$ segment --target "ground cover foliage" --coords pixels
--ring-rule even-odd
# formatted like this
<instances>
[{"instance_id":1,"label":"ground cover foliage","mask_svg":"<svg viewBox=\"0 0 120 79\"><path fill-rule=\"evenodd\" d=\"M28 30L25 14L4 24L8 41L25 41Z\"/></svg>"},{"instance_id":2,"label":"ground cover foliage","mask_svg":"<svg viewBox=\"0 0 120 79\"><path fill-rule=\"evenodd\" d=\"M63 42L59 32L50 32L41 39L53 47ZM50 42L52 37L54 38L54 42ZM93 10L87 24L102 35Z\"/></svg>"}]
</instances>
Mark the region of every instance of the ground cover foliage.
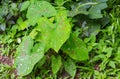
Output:
<instances>
[{"instance_id":1,"label":"ground cover foliage","mask_svg":"<svg viewBox=\"0 0 120 79\"><path fill-rule=\"evenodd\" d=\"M81 78L88 79L119 79L120 77L120 39L119 41L120 35L120 1L118 0L15 0L2 0L0 3L0 63L0 78L3 79L83 79Z\"/></svg>"}]
</instances>

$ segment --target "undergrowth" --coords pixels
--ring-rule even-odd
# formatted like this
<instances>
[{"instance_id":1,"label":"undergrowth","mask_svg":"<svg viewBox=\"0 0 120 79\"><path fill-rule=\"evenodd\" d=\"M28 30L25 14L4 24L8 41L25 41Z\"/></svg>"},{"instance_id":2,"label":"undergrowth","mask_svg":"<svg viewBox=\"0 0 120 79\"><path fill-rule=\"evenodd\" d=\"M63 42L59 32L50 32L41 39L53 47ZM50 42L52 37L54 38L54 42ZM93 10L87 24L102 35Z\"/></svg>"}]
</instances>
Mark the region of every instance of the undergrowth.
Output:
<instances>
[{"instance_id":1,"label":"undergrowth","mask_svg":"<svg viewBox=\"0 0 120 79\"><path fill-rule=\"evenodd\" d=\"M13 78L20 79L83 79L81 78L88 79L120 79L120 44L119 46L120 40L119 41L120 34L120 11L119 13L120 7L120 1L118 0L73 0L35 0L31 0L25 1L19 0L15 1L9 0L2 0L0 4L0 63L0 78L3 79L15 79Z\"/></svg>"}]
</instances>

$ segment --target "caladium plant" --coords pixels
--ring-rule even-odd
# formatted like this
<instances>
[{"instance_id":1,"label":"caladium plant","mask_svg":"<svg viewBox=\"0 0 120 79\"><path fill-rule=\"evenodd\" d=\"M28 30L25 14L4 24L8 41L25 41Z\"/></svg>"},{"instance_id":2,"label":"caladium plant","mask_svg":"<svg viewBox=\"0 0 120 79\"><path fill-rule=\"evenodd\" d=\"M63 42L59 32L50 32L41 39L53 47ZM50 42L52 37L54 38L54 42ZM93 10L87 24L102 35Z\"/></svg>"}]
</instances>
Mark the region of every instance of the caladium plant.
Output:
<instances>
[{"instance_id":1,"label":"caladium plant","mask_svg":"<svg viewBox=\"0 0 120 79\"><path fill-rule=\"evenodd\" d=\"M71 17L73 17L82 13L90 17L88 18L91 19L102 18L101 11L101 10L107 7L105 1L106 3L106 0L91 2L89 4L89 2L82 4L78 4L78 6L76 8L73 4L72 6L73 6L71 11L69 11L64 7L60 8L61 4L62 6L66 1L55 0L55 2L59 7L57 7L53 6L50 2L42 0L39 1L35 0L36 1L32 0L30 1L25 1L22 3L21 12L26 12L26 17L24 21L22 18L23 17L19 17L17 21L18 30L21 31L25 30L29 28L31 29L26 36L23 37L22 41L18 47L16 53L17 53L15 61L16 68L19 76L24 76L29 74L33 69L36 64L41 61L41 60L49 49L51 49L55 51L57 55L57 56L53 54L51 57L52 63L51 68L52 66L52 71L54 75L59 71L62 65L64 65L65 70L74 78L76 71L76 62L86 60L89 59L88 52L89 51L86 45L83 40L79 37L80 33L78 30L72 30L73 25L71 19ZM62 58L59 54L59 50L60 50L68 56L68 57L67 61L62 62ZM95 14L95 18L93 15L96 10L97 8L97 12ZM84 11L81 12L81 8L83 8L84 6ZM75 8L75 10L74 12L73 8ZM97 25L96 23L94 26ZM60 4L60 5L58 4L59 2ZM76 61L75 63L74 60Z\"/></svg>"},{"instance_id":2,"label":"caladium plant","mask_svg":"<svg viewBox=\"0 0 120 79\"><path fill-rule=\"evenodd\" d=\"M66 41L69 37L71 32L71 26L67 17L67 11L65 10L55 10L55 9L51 4L45 1L39 1L35 3L39 6L40 6L39 10L37 9L38 7L35 8L36 5L32 4L31 5L28 9L27 15L28 19L28 25L29 23L31 26L31 22L29 20L34 21L34 23L37 23L37 26L35 26L34 30L31 32L29 36L25 37L24 38L22 42L18 47L17 52L18 54L16 58L16 65L18 73L18 75L24 76L31 72L35 64L43 57L45 52L46 52L51 48L58 52L61 47ZM30 7L34 7L36 10L36 11L40 11L40 14L38 13L34 17L33 15L35 11L31 10L32 9L34 9ZM53 16L55 19L55 23L51 22L50 19L47 18L51 16ZM33 40L37 39L39 42L39 44L35 43ZM47 13L44 13L45 11L44 12L45 8ZM21 30L25 29L24 26ZM37 50L33 52L34 49L36 49ZM47 6L46 5L45 7L46 3L48 4ZM32 34L36 33L36 35L35 35ZM26 24L25 27L27 27ZM38 37L36 38L35 36L36 36ZM36 44L35 45L35 46L32 45ZM41 16L43 15L44 17ZM21 23L20 26L22 25ZM40 17L38 16L40 15ZM24 22L26 22L25 20ZM28 61L29 59L29 63ZM47 7L48 6L48 9Z\"/></svg>"}]
</instances>

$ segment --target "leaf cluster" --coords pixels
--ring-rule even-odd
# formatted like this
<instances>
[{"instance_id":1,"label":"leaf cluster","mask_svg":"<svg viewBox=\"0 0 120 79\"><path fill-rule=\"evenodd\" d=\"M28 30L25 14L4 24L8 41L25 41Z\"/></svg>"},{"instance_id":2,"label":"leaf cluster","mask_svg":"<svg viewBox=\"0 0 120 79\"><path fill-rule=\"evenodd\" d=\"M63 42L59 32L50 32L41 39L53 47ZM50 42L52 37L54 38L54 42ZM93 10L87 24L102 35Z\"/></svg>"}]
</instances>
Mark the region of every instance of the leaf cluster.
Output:
<instances>
[{"instance_id":1,"label":"leaf cluster","mask_svg":"<svg viewBox=\"0 0 120 79\"><path fill-rule=\"evenodd\" d=\"M58 78L64 79L65 78L72 78L70 79L79 78L93 78L97 79L114 78L120 78L119 68L120 58L119 53L120 55L120 48L119 44L120 42L119 38L120 28L120 18L119 12L120 8L118 0L109 0L111 1L105 0L67 0L29 0L25 1L19 0L15 1L7 0L2 0L0 6L0 39L1 37L0 43L12 47L9 49L15 49L14 57L14 61L15 61L14 65L17 71L18 78L29 78L36 79L53 78L57 79ZM116 5L113 8L112 5Z\"/></svg>"}]
</instances>

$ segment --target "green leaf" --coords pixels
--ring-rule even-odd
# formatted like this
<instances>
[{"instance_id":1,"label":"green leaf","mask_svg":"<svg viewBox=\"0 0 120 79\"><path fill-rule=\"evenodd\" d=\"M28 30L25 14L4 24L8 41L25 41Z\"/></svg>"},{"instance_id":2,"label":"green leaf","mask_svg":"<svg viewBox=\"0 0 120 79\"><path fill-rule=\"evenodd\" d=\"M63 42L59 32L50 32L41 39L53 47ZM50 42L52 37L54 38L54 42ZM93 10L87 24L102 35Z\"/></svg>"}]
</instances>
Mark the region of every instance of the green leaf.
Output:
<instances>
[{"instance_id":1,"label":"green leaf","mask_svg":"<svg viewBox=\"0 0 120 79\"><path fill-rule=\"evenodd\" d=\"M76 73L76 65L74 61L69 58L70 59L67 59L64 63L64 67L67 72L72 76L73 79Z\"/></svg>"},{"instance_id":2,"label":"green leaf","mask_svg":"<svg viewBox=\"0 0 120 79\"><path fill-rule=\"evenodd\" d=\"M25 10L29 7L30 3L30 1L24 1L22 4L20 11L24 11Z\"/></svg>"},{"instance_id":3,"label":"green leaf","mask_svg":"<svg viewBox=\"0 0 120 79\"><path fill-rule=\"evenodd\" d=\"M23 22L18 26L20 26L20 30L24 30L24 29L29 27L30 26L28 22L28 20L27 20Z\"/></svg>"},{"instance_id":4,"label":"green leaf","mask_svg":"<svg viewBox=\"0 0 120 79\"><path fill-rule=\"evenodd\" d=\"M24 30L24 29L29 27L30 26L28 22L28 20L23 21L22 17L19 17L17 21L18 26L19 24L18 30Z\"/></svg>"},{"instance_id":5,"label":"green leaf","mask_svg":"<svg viewBox=\"0 0 120 79\"><path fill-rule=\"evenodd\" d=\"M73 59L75 60L82 61L80 60L85 60L89 58L88 55L88 49L86 47L85 43L79 38L78 37L79 33L80 32L76 31L74 32L73 32L67 42L63 45L62 50Z\"/></svg>"},{"instance_id":6,"label":"green leaf","mask_svg":"<svg viewBox=\"0 0 120 79\"><path fill-rule=\"evenodd\" d=\"M41 59L42 59L42 58L44 55L44 46L41 44L36 44L33 48L33 43L34 43L32 39L28 36L26 38L25 36L22 42L18 47L17 52L17 56L15 62L15 63L17 70L17 75L24 76L30 73L32 70L35 64Z\"/></svg>"},{"instance_id":7,"label":"green leaf","mask_svg":"<svg viewBox=\"0 0 120 79\"><path fill-rule=\"evenodd\" d=\"M48 2L44 1L37 1L34 3L32 3L28 9L27 14L27 18L29 19L29 23L32 25L36 25L35 24L37 20L38 19L42 16L48 17L55 16L56 15L56 11L54 7Z\"/></svg>"},{"instance_id":8,"label":"green leaf","mask_svg":"<svg viewBox=\"0 0 120 79\"><path fill-rule=\"evenodd\" d=\"M109 66L110 66L115 69L116 68L115 61L111 61L109 62Z\"/></svg>"},{"instance_id":9,"label":"green leaf","mask_svg":"<svg viewBox=\"0 0 120 79\"><path fill-rule=\"evenodd\" d=\"M13 39L15 36L15 35L17 32L18 25L16 24L17 25L13 25L11 28L11 33L10 35Z\"/></svg>"},{"instance_id":10,"label":"green leaf","mask_svg":"<svg viewBox=\"0 0 120 79\"><path fill-rule=\"evenodd\" d=\"M52 38L54 39L51 39L51 48L53 48L57 53L58 51L61 47L66 41L69 37L70 35L71 30L71 26L67 18L67 12L65 11L62 11L58 12L58 13L56 17L56 19L55 28L56 28L53 33Z\"/></svg>"},{"instance_id":11,"label":"green leaf","mask_svg":"<svg viewBox=\"0 0 120 79\"><path fill-rule=\"evenodd\" d=\"M84 33L83 31L83 35L88 36L88 37L93 34L93 35L97 35L99 33L100 27L101 26L98 22L97 24L97 21L88 21L88 22L84 28L83 26ZM85 29L86 28L88 29Z\"/></svg>"},{"instance_id":12,"label":"green leaf","mask_svg":"<svg viewBox=\"0 0 120 79\"><path fill-rule=\"evenodd\" d=\"M52 70L53 74L56 74L59 70L62 64L61 57L61 56L54 57L56 56L52 55L51 59L52 57L52 63L51 67L52 65Z\"/></svg>"},{"instance_id":13,"label":"green leaf","mask_svg":"<svg viewBox=\"0 0 120 79\"><path fill-rule=\"evenodd\" d=\"M101 1L103 2L98 1L99 3L95 5L92 6L89 10L89 16L91 19L102 18L103 17L101 13L101 10L105 9L107 6L106 2ZM106 1L107 0L105 0L105 1Z\"/></svg>"},{"instance_id":14,"label":"green leaf","mask_svg":"<svg viewBox=\"0 0 120 79\"><path fill-rule=\"evenodd\" d=\"M88 10L87 12L88 6L98 4L96 3L91 2L83 3L81 0L81 3L73 4L71 8L73 10L69 11L69 16L73 17L79 14L83 14L88 15Z\"/></svg>"},{"instance_id":15,"label":"green leaf","mask_svg":"<svg viewBox=\"0 0 120 79\"><path fill-rule=\"evenodd\" d=\"M17 49L17 52L21 52L17 54L20 54L18 55L26 54L30 52L31 52L31 50L33 46L33 40L28 36L27 38L27 36L23 38L23 42L21 43Z\"/></svg>"},{"instance_id":16,"label":"green leaf","mask_svg":"<svg viewBox=\"0 0 120 79\"><path fill-rule=\"evenodd\" d=\"M57 5L61 5L64 1L65 0L55 0L55 2Z\"/></svg>"},{"instance_id":17,"label":"green leaf","mask_svg":"<svg viewBox=\"0 0 120 79\"><path fill-rule=\"evenodd\" d=\"M47 50L51 47L50 43L51 45L51 39L55 39L50 37L53 35L52 33L54 25L54 24L50 22L47 18L43 17L44 18L40 18L38 22L38 26L36 28L38 31L41 30L41 34L38 36L40 41L44 43L46 47L45 46L45 50Z\"/></svg>"},{"instance_id":18,"label":"green leaf","mask_svg":"<svg viewBox=\"0 0 120 79\"><path fill-rule=\"evenodd\" d=\"M97 0L97 1L102 3L103 2L107 2L109 0Z\"/></svg>"},{"instance_id":19,"label":"green leaf","mask_svg":"<svg viewBox=\"0 0 120 79\"><path fill-rule=\"evenodd\" d=\"M29 35L32 39L36 39L35 38L38 33L36 30L37 29L33 29Z\"/></svg>"},{"instance_id":20,"label":"green leaf","mask_svg":"<svg viewBox=\"0 0 120 79\"><path fill-rule=\"evenodd\" d=\"M46 56L45 56L38 62L37 67L40 68L41 68L41 66L45 63L46 59Z\"/></svg>"},{"instance_id":21,"label":"green leaf","mask_svg":"<svg viewBox=\"0 0 120 79\"><path fill-rule=\"evenodd\" d=\"M17 24L20 25L23 21L22 17L19 17L17 20Z\"/></svg>"},{"instance_id":22,"label":"green leaf","mask_svg":"<svg viewBox=\"0 0 120 79\"><path fill-rule=\"evenodd\" d=\"M35 44L32 50L31 55L31 62L33 66L40 60L42 59L44 55L44 51L45 45L41 43L36 43L38 44Z\"/></svg>"},{"instance_id":23,"label":"green leaf","mask_svg":"<svg viewBox=\"0 0 120 79\"><path fill-rule=\"evenodd\" d=\"M6 24L5 23L1 23L0 26L0 31L3 30L1 31L5 31L6 27Z\"/></svg>"},{"instance_id":24,"label":"green leaf","mask_svg":"<svg viewBox=\"0 0 120 79\"><path fill-rule=\"evenodd\" d=\"M119 57L120 53L120 47L118 47L117 52L116 52L114 60L120 63L120 55Z\"/></svg>"},{"instance_id":25,"label":"green leaf","mask_svg":"<svg viewBox=\"0 0 120 79\"><path fill-rule=\"evenodd\" d=\"M41 31L41 32L40 36L41 34L40 39L44 44L45 42L46 48L47 51L49 48L53 48L57 53L58 51L65 42L69 37L71 29L71 27L67 18L67 14L66 11L60 11L56 16L56 23L54 24L49 20L48 19L44 17L39 19L38 24L38 25L37 29Z\"/></svg>"}]
</instances>

